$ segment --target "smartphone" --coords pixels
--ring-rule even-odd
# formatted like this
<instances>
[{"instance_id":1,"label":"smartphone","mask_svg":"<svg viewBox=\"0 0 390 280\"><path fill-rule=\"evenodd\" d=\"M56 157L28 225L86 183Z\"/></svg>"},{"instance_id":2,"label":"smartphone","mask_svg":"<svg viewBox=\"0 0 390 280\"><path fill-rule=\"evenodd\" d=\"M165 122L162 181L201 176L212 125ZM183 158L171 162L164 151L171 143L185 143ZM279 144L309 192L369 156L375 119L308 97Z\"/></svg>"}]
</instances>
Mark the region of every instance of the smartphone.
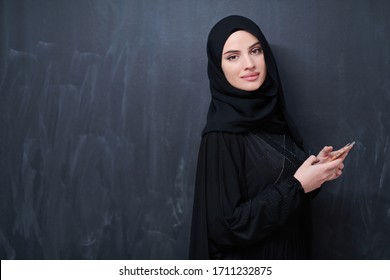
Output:
<instances>
[{"instance_id":1,"label":"smartphone","mask_svg":"<svg viewBox=\"0 0 390 280\"><path fill-rule=\"evenodd\" d=\"M342 148L338 153L334 155L330 158L331 160L332 161L338 158L344 154L346 152L350 150L354 146L355 142L354 140L352 143L349 143Z\"/></svg>"}]
</instances>

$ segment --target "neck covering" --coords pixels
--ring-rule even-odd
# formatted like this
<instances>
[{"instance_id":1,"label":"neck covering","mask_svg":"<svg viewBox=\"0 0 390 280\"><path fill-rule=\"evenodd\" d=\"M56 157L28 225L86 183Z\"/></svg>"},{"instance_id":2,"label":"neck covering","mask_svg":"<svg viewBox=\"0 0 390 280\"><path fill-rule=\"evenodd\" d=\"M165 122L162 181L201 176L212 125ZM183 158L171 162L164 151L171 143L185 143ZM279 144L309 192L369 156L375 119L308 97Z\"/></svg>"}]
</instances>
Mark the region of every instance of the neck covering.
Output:
<instances>
[{"instance_id":1,"label":"neck covering","mask_svg":"<svg viewBox=\"0 0 390 280\"><path fill-rule=\"evenodd\" d=\"M271 133L290 133L297 144L301 145L301 139L295 126L289 117L285 108L283 93L275 60L267 41L260 29L254 22L247 18L237 15L233 15L224 18L217 23L211 30L208 37L207 45L208 67L208 75L210 82L210 89L212 98L207 117L207 122L202 134L204 136L207 132L220 131L234 133L245 133L250 131L259 129ZM254 91L246 91L233 87L227 80L221 68L222 53L224 45L229 36L239 30L243 30L249 32L258 39L262 47L267 69L266 79L260 88Z\"/></svg>"}]
</instances>

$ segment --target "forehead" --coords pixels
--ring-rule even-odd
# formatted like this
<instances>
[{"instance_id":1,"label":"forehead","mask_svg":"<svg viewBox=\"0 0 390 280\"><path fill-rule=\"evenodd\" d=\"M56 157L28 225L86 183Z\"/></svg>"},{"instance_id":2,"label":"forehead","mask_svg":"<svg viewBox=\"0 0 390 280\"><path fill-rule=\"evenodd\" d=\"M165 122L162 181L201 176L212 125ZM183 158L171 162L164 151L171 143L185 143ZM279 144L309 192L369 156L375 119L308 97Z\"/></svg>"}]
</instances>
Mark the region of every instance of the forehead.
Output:
<instances>
[{"instance_id":1,"label":"forehead","mask_svg":"<svg viewBox=\"0 0 390 280\"><path fill-rule=\"evenodd\" d=\"M255 36L248 32L244 30L240 30L231 34L226 41L223 48L224 52L226 50L232 49L237 50L246 49L259 41Z\"/></svg>"}]
</instances>

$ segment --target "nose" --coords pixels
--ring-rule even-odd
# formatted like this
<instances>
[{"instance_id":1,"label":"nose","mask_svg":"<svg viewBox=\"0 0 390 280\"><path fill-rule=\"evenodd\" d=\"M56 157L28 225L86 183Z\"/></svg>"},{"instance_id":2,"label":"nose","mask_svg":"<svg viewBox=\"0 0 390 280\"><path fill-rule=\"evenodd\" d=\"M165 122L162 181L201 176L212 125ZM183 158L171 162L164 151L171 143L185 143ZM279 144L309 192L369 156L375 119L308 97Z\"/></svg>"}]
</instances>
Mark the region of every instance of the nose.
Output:
<instances>
[{"instance_id":1,"label":"nose","mask_svg":"<svg viewBox=\"0 0 390 280\"><path fill-rule=\"evenodd\" d=\"M245 55L243 61L243 66L245 70L248 69L253 69L255 66L255 62L252 56L248 55Z\"/></svg>"}]
</instances>

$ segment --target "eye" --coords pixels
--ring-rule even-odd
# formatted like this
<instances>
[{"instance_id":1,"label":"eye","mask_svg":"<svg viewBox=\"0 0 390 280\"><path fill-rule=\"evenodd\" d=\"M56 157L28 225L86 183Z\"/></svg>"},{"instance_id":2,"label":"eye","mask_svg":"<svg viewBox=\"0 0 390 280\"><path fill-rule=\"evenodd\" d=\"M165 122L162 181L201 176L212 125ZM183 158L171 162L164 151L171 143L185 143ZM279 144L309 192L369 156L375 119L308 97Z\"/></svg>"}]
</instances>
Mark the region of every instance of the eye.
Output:
<instances>
[{"instance_id":1,"label":"eye","mask_svg":"<svg viewBox=\"0 0 390 280\"><path fill-rule=\"evenodd\" d=\"M254 54L261 54L263 51L261 47L256 48L252 49L251 53L252 52Z\"/></svg>"},{"instance_id":2,"label":"eye","mask_svg":"<svg viewBox=\"0 0 390 280\"><path fill-rule=\"evenodd\" d=\"M226 58L228 61L233 61L238 59L238 56L236 55L231 55Z\"/></svg>"}]
</instances>

